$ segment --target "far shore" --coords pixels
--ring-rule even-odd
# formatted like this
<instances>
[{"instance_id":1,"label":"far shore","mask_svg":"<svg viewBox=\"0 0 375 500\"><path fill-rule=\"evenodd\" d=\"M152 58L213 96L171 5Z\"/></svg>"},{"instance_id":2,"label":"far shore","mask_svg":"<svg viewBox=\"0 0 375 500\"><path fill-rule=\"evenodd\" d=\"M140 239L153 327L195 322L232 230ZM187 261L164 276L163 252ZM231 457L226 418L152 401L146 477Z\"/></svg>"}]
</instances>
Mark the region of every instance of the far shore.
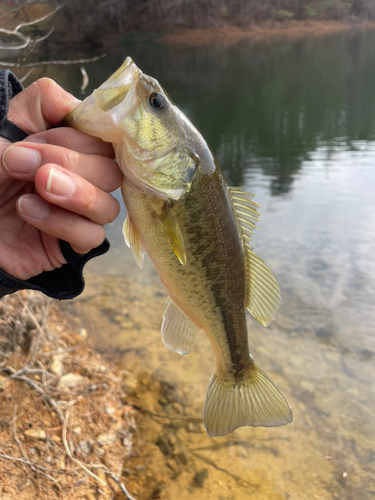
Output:
<instances>
[{"instance_id":1,"label":"far shore","mask_svg":"<svg viewBox=\"0 0 375 500\"><path fill-rule=\"evenodd\" d=\"M375 28L375 21L362 21L350 19L348 22L338 21L305 21L276 22L257 25L253 25L248 28L242 28L231 26L227 26L203 29L185 29L180 31L176 31L163 36L157 40L159 43L170 44L178 44L190 46L196 46L216 44L225 45L229 45L244 39L262 40L271 39L294 39L308 37L319 37L350 30L359 30L363 32Z\"/></svg>"}]
</instances>

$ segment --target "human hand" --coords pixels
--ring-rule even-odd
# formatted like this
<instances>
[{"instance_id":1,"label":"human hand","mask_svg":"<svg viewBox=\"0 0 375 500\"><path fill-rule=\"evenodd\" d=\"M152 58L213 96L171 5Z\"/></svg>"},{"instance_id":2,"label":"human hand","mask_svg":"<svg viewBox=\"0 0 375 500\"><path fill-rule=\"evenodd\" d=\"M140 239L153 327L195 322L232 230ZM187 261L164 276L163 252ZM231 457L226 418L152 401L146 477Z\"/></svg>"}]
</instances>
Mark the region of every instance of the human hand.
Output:
<instances>
[{"instance_id":1,"label":"human hand","mask_svg":"<svg viewBox=\"0 0 375 500\"><path fill-rule=\"evenodd\" d=\"M70 128L50 128L59 125L62 120L80 102L51 80L44 78L35 82L10 101L8 119L31 135L23 141L13 144L1 137L0 138L0 268L13 277L24 280L62 266L66 261L60 249L59 240L67 241L77 253L84 254L101 244L106 236L103 225L114 220L120 211L119 202L109 193L118 188L122 180L122 174L113 159L114 153L110 144Z\"/></svg>"}]
</instances>

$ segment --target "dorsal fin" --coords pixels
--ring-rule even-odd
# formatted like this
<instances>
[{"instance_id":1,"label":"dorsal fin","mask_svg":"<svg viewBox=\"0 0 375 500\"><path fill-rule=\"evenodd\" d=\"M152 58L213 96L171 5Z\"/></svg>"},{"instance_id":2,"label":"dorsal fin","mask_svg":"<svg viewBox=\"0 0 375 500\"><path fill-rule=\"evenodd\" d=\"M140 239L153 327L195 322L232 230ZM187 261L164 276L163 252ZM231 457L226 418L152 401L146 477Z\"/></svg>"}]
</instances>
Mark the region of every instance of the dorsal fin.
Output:
<instances>
[{"instance_id":1,"label":"dorsal fin","mask_svg":"<svg viewBox=\"0 0 375 500\"><path fill-rule=\"evenodd\" d=\"M167 307L164 313L161 330L163 342L166 346L166 347L175 352L179 352L181 354L188 354L195 341L199 331L199 329L177 305L176 305L170 297L167 302Z\"/></svg>"},{"instance_id":2,"label":"dorsal fin","mask_svg":"<svg viewBox=\"0 0 375 500\"><path fill-rule=\"evenodd\" d=\"M141 268L143 267L144 253L141 242L140 242L137 230L128 214L124 222L123 229L123 233L126 245L130 248L132 252L137 265Z\"/></svg>"},{"instance_id":3,"label":"dorsal fin","mask_svg":"<svg viewBox=\"0 0 375 500\"><path fill-rule=\"evenodd\" d=\"M281 303L281 297L279 285L276 278L272 272L259 256L254 253L250 243L251 237L255 229L257 229L256 222L259 220L260 214L257 210L258 204L252 201L254 194L244 192L242 188L229 188L229 196L234 214L242 241L244 250L245 260L247 290L246 303L246 307L253 317L259 321L264 326L268 326L275 319Z\"/></svg>"}]
</instances>

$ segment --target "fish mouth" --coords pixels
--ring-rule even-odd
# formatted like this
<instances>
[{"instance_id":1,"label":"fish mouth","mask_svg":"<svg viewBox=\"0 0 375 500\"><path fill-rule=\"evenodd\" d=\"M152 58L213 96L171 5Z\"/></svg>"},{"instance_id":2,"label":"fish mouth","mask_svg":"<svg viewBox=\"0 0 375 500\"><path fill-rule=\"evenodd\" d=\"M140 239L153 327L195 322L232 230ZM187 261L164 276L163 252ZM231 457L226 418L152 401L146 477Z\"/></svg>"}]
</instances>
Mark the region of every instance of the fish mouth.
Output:
<instances>
[{"instance_id":1,"label":"fish mouth","mask_svg":"<svg viewBox=\"0 0 375 500\"><path fill-rule=\"evenodd\" d=\"M134 62L131 57L127 57L122 65L107 81L102 84L99 88L106 88L132 85L137 82L142 74L142 71L138 68Z\"/></svg>"},{"instance_id":2,"label":"fish mouth","mask_svg":"<svg viewBox=\"0 0 375 500\"><path fill-rule=\"evenodd\" d=\"M130 57L127 57L121 67L97 89L72 111L64 120L64 124L73 127L91 135L99 137L108 142L117 142L121 140L121 130L113 130L113 125L118 128L118 124L123 120L125 114L133 113L136 107L137 101L134 91L138 82L141 78L142 72ZM121 102L122 106L117 107Z\"/></svg>"}]
</instances>

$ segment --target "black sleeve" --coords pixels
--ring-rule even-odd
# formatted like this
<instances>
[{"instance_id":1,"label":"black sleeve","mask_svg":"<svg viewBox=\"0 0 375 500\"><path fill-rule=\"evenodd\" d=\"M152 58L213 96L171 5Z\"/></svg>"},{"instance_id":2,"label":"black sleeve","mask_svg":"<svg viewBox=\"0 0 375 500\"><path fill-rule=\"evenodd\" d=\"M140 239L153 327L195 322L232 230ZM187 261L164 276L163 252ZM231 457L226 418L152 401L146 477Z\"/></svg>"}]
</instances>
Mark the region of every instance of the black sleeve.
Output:
<instances>
[{"instance_id":1,"label":"black sleeve","mask_svg":"<svg viewBox=\"0 0 375 500\"><path fill-rule=\"evenodd\" d=\"M98 247L83 255L74 252L68 243L64 241L60 241L60 246L67 263L52 271L47 271L40 274L25 281L20 280L9 275L0 269L0 297L10 294L22 289L29 289L41 291L48 296L57 299L71 299L82 293L84 288L83 267L92 258L106 253L109 249L109 243L106 238L105 241ZM12 142L20 141L27 137L26 133L8 120L7 116L9 105L9 100L24 89L18 79L8 70L0 70L0 136L4 137Z\"/></svg>"}]
</instances>

